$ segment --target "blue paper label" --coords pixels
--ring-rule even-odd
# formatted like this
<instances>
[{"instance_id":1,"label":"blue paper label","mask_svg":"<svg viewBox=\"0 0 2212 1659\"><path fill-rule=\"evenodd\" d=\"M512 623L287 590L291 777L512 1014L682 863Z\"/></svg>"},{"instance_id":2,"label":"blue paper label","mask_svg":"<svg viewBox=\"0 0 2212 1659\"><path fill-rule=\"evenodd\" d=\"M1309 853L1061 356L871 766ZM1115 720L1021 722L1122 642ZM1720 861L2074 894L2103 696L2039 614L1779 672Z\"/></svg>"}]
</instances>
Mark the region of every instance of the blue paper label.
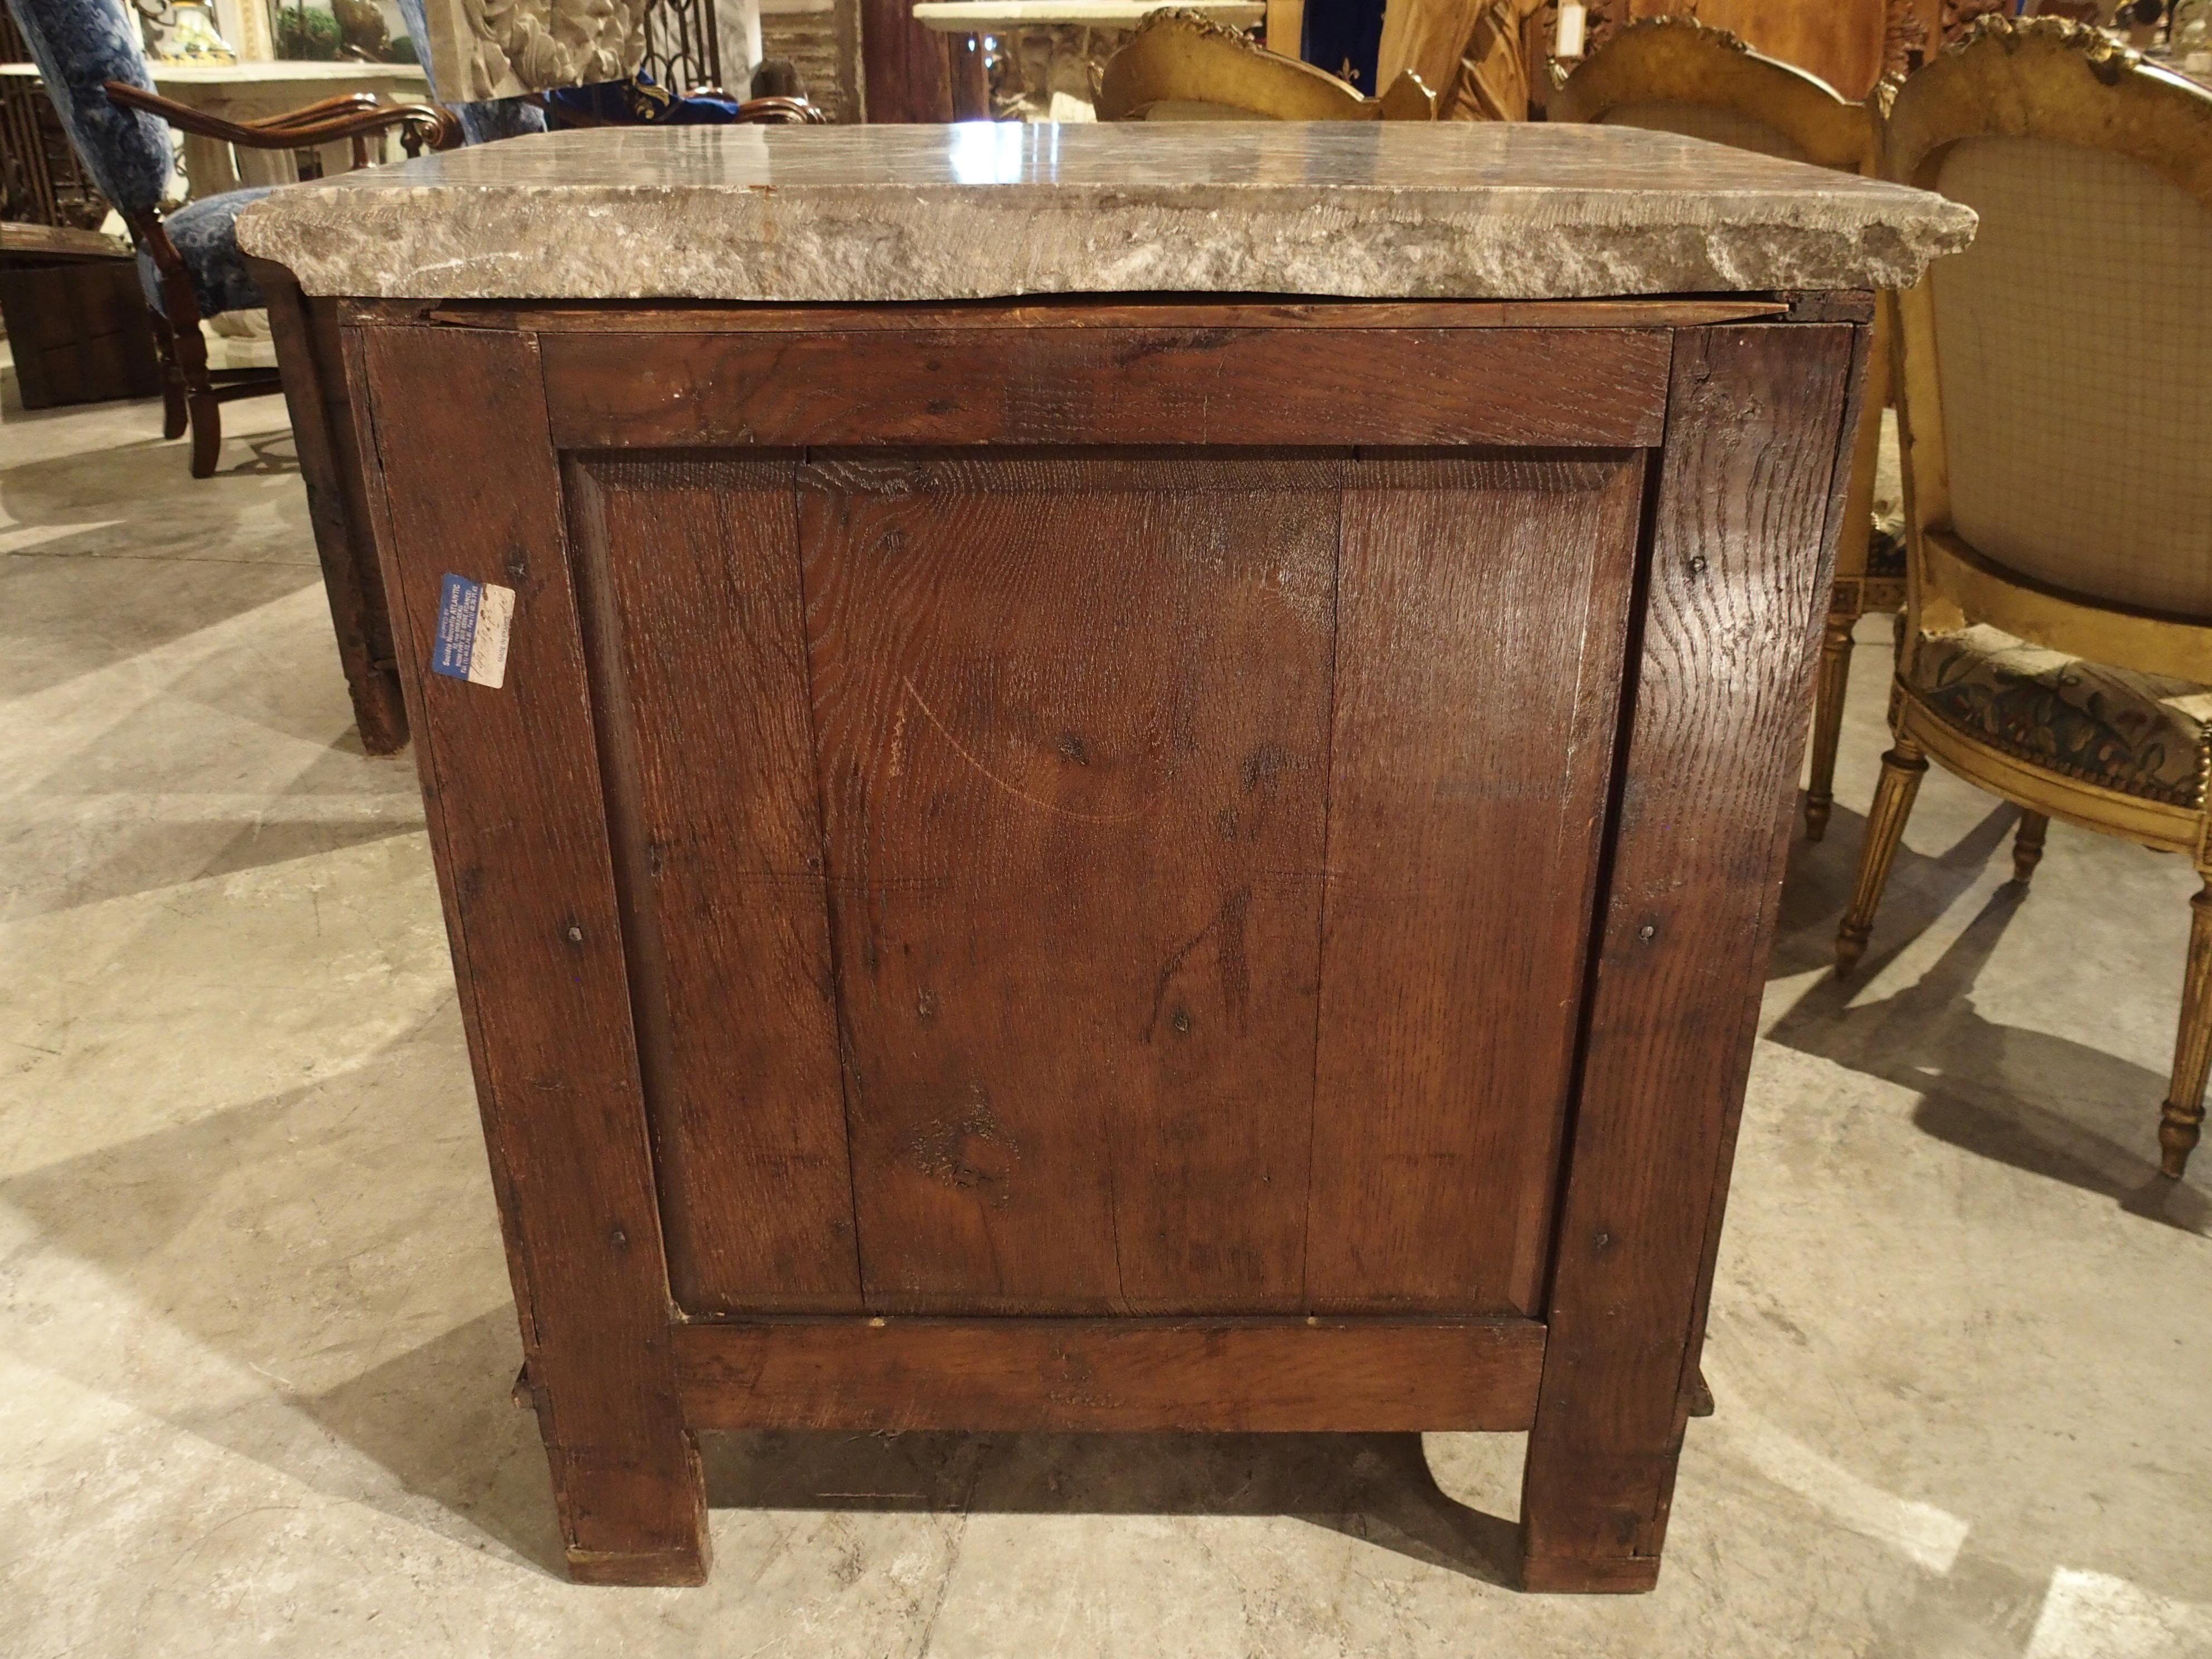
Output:
<instances>
[{"instance_id":1,"label":"blue paper label","mask_svg":"<svg viewBox=\"0 0 2212 1659\"><path fill-rule=\"evenodd\" d=\"M432 666L438 674L465 679L470 678L484 585L451 573L444 574Z\"/></svg>"}]
</instances>

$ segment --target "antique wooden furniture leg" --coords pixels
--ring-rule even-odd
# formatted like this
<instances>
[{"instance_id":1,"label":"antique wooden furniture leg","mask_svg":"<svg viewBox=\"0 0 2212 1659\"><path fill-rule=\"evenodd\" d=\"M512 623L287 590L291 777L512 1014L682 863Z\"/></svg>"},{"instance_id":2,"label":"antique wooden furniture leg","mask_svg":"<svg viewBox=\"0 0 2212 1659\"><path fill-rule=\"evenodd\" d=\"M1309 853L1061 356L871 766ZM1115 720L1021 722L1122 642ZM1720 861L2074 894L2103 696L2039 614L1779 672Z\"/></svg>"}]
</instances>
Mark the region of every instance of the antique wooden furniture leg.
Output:
<instances>
[{"instance_id":1,"label":"antique wooden furniture leg","mask_svg":"<svg viewBox=\"0 0 2212 1659\"><path fill-rule=\"evenodd\" d=\"M1834 774L1853 646L1852 630L1860 616L1857 580L1838 580L1824 627L1816 686L1808 783L1804 808L1807 839L1814 842L1822 840L1832 810Z\"/></svg>"},{"instance_id":2,"label":"antique wooden furniture leg","mask_svg":"<svg viewBox=\"0 0 2212 1659\"><path fill-rule=\"evenodd\" d=\"M2203 886L2191 900L2191 926L2171 1085L2162 1109L2159 1134L2163 1175L2180 1179L2201 1134L2208 1072L2212 1070L2212 873L2207 873Z\"/></svg>"},{"instance_id":3,"label":"antique wooden furniture leg","mask_svg":"<svg viewBox=\"0 0 2212 1659\"><path fill-rule=\"evenodd\" d=\"M1928 761L1917 745L1900 733L1884 758L1874 801L1869 812L1852 897L1839 927L1837 950L1838 972L1849 972L1863 957L1870 936L1872 923Z\"/></svg>"},{"instance_id":4,"label":"antique wooden furniture leg","mask_svg":"<svg viewBox=\"0 0 2212 1659\"><path fill-rule=\"evenodd\" d=\"M702 1583L708 1562L702 1472L678 1396L665 1262L584 657L568 566L557 461L540 441L507 447L495 467L481 464L491 434L543 434L549 421L534 337L394 327L346 347L378 407L356 415L399 647L417 664L429 660L444 571L481 568L488 548L535 626L517 632L506 677L535 689L526 700L440 675L408 676L416 744L522 1329L528 1384L538 1410L571 1575L583 1582L672 1584ZM382 388L436 384L447 396L385 405ZM387 492L386 469L407 484Z\"/></svg>"},{"instance_id":5,"label":"antique wooden furniture leg","mask_svg":"<svg viewBox=\"0 0 2212 1659\"><path fill-rule=\"evenodd\" d=\"M363 748L372 755L392 754L405 744L408 729L381 574L369 526L360 453L347 393L333 305L328 301L306 302L285 269L252 259L247 264L265 300L339 654Z\"/></svg>"},{"instance_id":6,"label":"antique wooden furniture leg","mask_svg":"<svg viewBox=\"0 0 2212 1659\"><path fill-rule=\"evenodd\" d=\"M185 435L189 425L188 391L183 368L177 354L174 332L167 318L149 307L149 314L161 363L164 409L162 438L170 441Z\"/></svg>"},{"instance_id":7,"label":"antique wooden furniture leg","mask_svg":"<svg viewBox=\"0 0 2212 1659\"><path fill-rule=\"evenodd\" d=\"M2034 871L2042 860L2050 819L2046 814L2024 810L2016 830L2013 853L2014 882L2023 888L2030 884Z\"/></svg>"},{"instance_id":8,"label":"antique wooden furniture leg","mask_svg":"<svg viewBox=\"0 0 2212 1659\"><path fill-rule=\"evenodd\" d=\"M1599 920L1585 1051L1551 1289L1544 1375L1525 1469L1522 1522L1525 1583L1535 1589L1632 1592L1655 1583L1699 1352L1730 1160L1775 915L1807 713L1802 696L1747 696L1725 665L1778 632L1793 641L1794 670L1774 684L1806 687L1843 506L1838 435L1856 416L1867 330L1802 325L1727 327L1677 333L1664 463L1657 490L1639 665L1635 671L1609 896ZM1680 834L1693 820L1714 833Z\"/></svg>"}]
</instances>

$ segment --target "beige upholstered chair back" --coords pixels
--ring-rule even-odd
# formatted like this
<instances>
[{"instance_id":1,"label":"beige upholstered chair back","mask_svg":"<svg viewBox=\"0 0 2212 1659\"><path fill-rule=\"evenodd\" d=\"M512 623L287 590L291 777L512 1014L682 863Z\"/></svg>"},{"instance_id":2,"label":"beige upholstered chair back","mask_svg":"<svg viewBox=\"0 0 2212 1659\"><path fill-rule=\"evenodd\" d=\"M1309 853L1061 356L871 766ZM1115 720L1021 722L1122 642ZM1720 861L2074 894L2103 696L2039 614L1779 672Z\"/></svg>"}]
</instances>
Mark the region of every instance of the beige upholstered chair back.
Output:
<instances>
[{"instance_id":1,"label":"beige upholstered chair back","mask_svg":"<svg viewBox=\"0 0 2212 1659\"><path fill-rule=\"evenodd\" d=\"M1803 147L1772 123L1739 110L1676 100L1641 100L1616 106L1597 118L1602 123L1675 133L1789 160L1808 161Z\"/></svg>"},{"instance_id":2,"label":"beige upholstered chair back","mask_svg":"<svg viewBox=\"0 0 2212 1659\"><path fill-rule=\"evenodd\" d=\"M1878 124L1871 110L1844 100L1824 82L1791 65L1756 53L1734 35L1683 16L1650 19L1621 30L1578 66L1547 106L1552 119L1632 125L1674 132L1772 155L1863 174L1879 170Z\"/></svg>"},{"instance_id":3,"label":"beige upholstered chair back","mask_svg":"<svg viewBox=\"0 0 2212 1659\"><path fill-rule=\"evenodd\" d=\"M1911 471L1918 522L1954 535L1984 559L2043 586L2110 605L2212 620L2212 94L2116 53L2092 33L2055 20L1978 33L1911 79L1897 99L1890 146L1893 172L1975 208L1982 221L1972 248L1935 266L1906 337Z\"/></svg>"},{"instance_id":4,"label":"beige upholstered chair back","mask_svg":"<svg viewBox=\"0 0 2212 1659\"><path fill-rule=\"evenodd\" d=\"M1403 74L1377 99L1364 98L1353 86L1310 64L1267 52L1244 36L1188 9L1171 9L1148 13L1102 72L1095 110L1099 120L1352 120L1435 118L1435 97L1413 73Z\"/></svg>"}]
</instances>

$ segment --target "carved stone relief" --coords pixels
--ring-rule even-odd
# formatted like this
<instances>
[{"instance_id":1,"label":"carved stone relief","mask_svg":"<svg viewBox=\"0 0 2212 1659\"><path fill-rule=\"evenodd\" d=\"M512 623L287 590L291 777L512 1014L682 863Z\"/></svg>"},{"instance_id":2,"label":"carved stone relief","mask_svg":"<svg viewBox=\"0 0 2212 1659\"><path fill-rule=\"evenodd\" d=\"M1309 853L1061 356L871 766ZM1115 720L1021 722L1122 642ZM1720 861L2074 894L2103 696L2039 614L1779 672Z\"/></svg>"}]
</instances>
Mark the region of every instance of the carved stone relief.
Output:
<instances>
[{"instance_id":1,"label":"carved stone relief","mask_svg":"<svg viewBox=\"0 0 2212 1659\"><path fill-rule=\"evenodd\" d=\"M450 101L482 100L572 85L586 85L622 79L635 71L645 51L647 0L426 0L434 73L441 94Z\"/></svg>"}]
</instances>

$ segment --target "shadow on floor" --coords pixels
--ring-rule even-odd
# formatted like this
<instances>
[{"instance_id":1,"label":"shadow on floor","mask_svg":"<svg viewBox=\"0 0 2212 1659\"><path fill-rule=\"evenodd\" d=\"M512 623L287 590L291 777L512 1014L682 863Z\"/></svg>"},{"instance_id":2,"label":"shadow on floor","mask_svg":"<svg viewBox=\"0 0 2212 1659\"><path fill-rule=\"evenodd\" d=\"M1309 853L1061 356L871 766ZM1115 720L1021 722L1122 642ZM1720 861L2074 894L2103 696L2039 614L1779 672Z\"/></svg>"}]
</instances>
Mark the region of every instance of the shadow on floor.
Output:
<instances>
[{"instance_id":1,"label":"shadow on floor","mask_svg":"<svg viewBox=\"0 0 2212 1659\"><path fill-rule=\"evenodd\" d=\"M865 1434L775 1431L705 1437L708 1503L714 1507L815 1510L951 1511L994 1514L1291 1516L1492 1585L1513 1583L1519 1550L1515 1523L1467 1507L1441 1491L1431 1473L1418 1434Z\"/></svg>"},{"instance_id":2,"label":"shadow on floor","mask_svg":"<svg viewBox=\"0 0 2212 1659\"><path fill-rule=\"evenodd\" d=\"M297 474L296 455L289 428L281 426L225 439L223 465L208 480L191 477L187 443L147 437L24 461L0 469L0 505L18 526L62 532L33 544L38 553L131 558L176 558L212 562L289 562L318 568L304 495L287 498L282 515L270 515L261 507L270 497L250 487L246 498L224 488L225 480ZM242 507L254 511L250 524L240 518Z\"/></svg>"},{"instance_id":3,"label":"shadow on floor","mask_svg":"<svg viewBox=\"0 0 2212 1659\"><path fill-rule=\"evenodd\" d=\"M520 1343L490 1238L493 1218L452 1003L373 1064L330 1082L245 1103L0 1180L0 1202L34 1223L45 1249L92 1264L141 1316L131 1330L78 1332L60 1307L45 1324L54 1342L25 1356L317 1490L560 1576L565 1572L535 1417L510 1403ZM1517 1559L1512 1522L1465 1508L1437 1486L1417 1435L1152 1435L752 1433L706 1437L710 1501L719 1507L1295 1517L1486 1583L1506 1583ZM313 1380L344 1369L349 1351L375 1352L397 1319L418 1328L473 1301L483 1310L331 1386ZM483 1231L453 1224L465 1211Z\"/></svg>"},{"instance_id":4,"label":"shadow on floor","mask_svg":"<svg viewBox=\"0 0 2212 1659\"><path fill-rule=\"evenodd\" d=\"M2188 1182L2169 1182L2159 1174L2155 1133L2166 1076L2059 1036L1990 1021L1977 1010L1972 993L1978 976L2029 891L2008 881L1998 888L1958 938L1917 981L1876 1002L1850 1000L1985 874L1991 858L2008 860L2017 810L2000 804L1949 848L1933 857L1902 849L1876 921L1873 951L1849 980L1825 973L1767 1031L1770 1040L1920 1093L1913 1121L1926 1133L1975 1155L2112 1199L2127 1212L2197 1235L2212 1235L2212 1200ZM1839 811L1825 843L1794 842L1771 976L1832 967L1834 932L1848 896L1864 821Z\"/></svg>"}]
</instances>

